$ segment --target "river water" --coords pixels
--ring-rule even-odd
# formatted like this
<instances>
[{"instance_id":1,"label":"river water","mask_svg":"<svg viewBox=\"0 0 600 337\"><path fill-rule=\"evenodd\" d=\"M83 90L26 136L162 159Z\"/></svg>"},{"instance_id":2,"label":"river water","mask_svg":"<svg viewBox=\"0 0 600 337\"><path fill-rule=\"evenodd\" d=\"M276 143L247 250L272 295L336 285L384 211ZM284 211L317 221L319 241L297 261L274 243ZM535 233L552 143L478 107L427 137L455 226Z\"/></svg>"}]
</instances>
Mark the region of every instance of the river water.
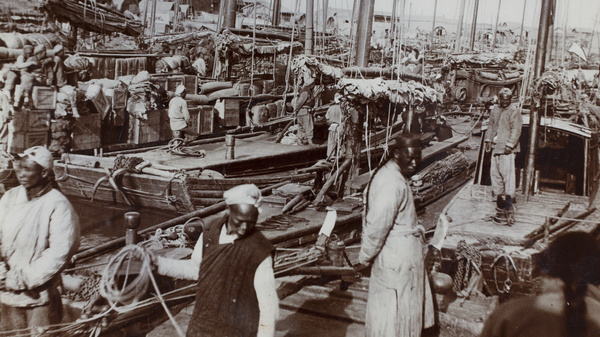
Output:
<instances>
[{"instance_id":1,"label":"river water","mask_svg":"<svg viewBox=\"0 0 600 337\"><path fill-rule=\"evenodd\" d=\"M88 200L77 198L69 198L76 212L79 216L81 228L81 240L80 251L97 246L102 243L124 236L126 232L124 217L125 212L136 211L140 213L140 230L160 223L171 219L178 216L179 214L157 210L147 209L135 209L130 207L111 204L95 201L93 203Z\"/></svg>"}]
</instances>

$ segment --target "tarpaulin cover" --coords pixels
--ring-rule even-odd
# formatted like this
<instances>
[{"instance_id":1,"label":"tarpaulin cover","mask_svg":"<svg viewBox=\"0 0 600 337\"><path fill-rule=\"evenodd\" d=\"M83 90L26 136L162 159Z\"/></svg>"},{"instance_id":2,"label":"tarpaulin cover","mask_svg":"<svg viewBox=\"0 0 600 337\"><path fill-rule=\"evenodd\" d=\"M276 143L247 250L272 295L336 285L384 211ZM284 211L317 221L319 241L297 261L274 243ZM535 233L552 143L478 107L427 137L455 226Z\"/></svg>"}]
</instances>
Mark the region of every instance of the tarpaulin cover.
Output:
<instances>
[{"instance_id":1,"label":"tarpaulin cover","mask_svg":"<svg viewBox=\"0 0 600 337\"><path fill-rule=\"evenodd\" d=\"M460 65L465 66L499 66L514 62L514 55L509 53L480 53L476 54L470 54L448 55L448 61L452 64L456 66Z\"/></svg>"},{"instance_id":2,"label":"tarpaulin cover","mask_svg":"<svg viewBox=\"0 0 600 337\"><path fill-rule=\"evenodd\" d=\"M252 50L253 44L251 38L247 38L234 34L228 30L224 30L222 33L215 36L215 42L217 50L224 56L226 51L232 51L244 56L248 56L252 55ZM297 42L276 41L268 42L261 41L256 43L254 48L255 54L272 56L274 53L288 52L290 48L301 48L303 43Z\"/></svg>"}]
</instances>

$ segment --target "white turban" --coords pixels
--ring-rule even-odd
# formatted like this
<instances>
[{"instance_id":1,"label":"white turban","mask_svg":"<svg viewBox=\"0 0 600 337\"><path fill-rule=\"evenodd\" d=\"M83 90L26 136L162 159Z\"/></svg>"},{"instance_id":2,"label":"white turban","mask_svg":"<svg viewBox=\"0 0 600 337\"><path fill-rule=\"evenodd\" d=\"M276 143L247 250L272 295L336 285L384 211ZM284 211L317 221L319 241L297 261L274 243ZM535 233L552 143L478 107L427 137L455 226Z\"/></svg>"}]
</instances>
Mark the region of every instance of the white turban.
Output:
<instances>
[{"instance_id":1,"label":"white turban","mask_svg":"<svg viewBox=\"0 0 600 337\"><path fill-rule=\"evenodd\" d=\"M178 85L176 88L175 93L176 95L180 95L184 93L183 92L187 89L186 88L184 85Z\"/></svg>"},{"instance_id":2,"label":"white turban","mask_svg":"<svg viewBox=\"0 0 600 337\"><path fill-rule=\"evenodd\" d=\"M262 195L260 189L256 185L252 184L246 184L242 185L239 185L228 190L223 194L226 205L247 204L253 205L257 208L261 207L260 206L262 201Z\"/></svg>"}]
</instances>

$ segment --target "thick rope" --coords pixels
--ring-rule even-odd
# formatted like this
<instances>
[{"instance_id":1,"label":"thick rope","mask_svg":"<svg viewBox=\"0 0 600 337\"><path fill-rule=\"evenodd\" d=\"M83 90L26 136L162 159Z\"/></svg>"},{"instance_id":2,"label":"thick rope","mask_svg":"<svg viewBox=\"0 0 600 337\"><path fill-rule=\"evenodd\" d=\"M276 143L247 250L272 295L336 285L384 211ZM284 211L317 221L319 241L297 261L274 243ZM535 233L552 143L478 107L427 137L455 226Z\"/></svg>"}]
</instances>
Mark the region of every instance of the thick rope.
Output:
<instances>
[{"instance_id":1,"label":"thick rope","mask_svg":"<svg viewBox=\"0 0 600 337\"><path fill-rule=\"evenodd\" d=\"M128 245L122 249L119 253L112 257L104 271L102 277L100 284L100 292L103 297L106 298L111 308L117 312L121 313L129 311L136 306L141 297L145 295L148 288L149 282L153 285L156 295L166 312L180 337L184 337L185 335L166 305L152 273L152 266L150 254L143 248L135 245ZM130 274L131 260L137 260L141 262L139 274L129 282ZM123 286L119 287L116 281L118 272L126 265L125 277L123 282ZM120 303L126 303L131 302L123 306L119 306Z\"/></svg>"}]
</instances>

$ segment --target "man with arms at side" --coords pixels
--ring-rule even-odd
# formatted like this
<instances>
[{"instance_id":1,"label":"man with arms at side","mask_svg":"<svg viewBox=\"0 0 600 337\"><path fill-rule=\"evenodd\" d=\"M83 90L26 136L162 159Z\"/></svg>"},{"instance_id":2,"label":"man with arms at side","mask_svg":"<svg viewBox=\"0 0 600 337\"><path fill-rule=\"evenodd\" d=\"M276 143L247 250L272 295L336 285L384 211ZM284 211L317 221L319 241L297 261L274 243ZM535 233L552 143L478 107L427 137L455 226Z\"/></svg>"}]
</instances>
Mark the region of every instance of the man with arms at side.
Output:
<instances>
[{"instance_id":1,"label":"man with arms at side","mask_svg":"<svg viewBox=\"0 0 600 337\"><path fill-rule=\"evenodd\" d=\"M185 100L187 90L184 85L178 85L175 92L175 96L170 100L169 105L168 113L170 121L170 126L173 134L173 138L178 138L186 140L186 135L189 135L195 138L199 135L190 124L190 115L187 104Z\"/></svg>"},{"instance_id":2,"label":"man with arms at side","mask_svg":"<svg viewBox=\"0 0 600 337\"><path fill-rule=\"evenodd\" d=\"M154 258L159 274L175 277L197 280L196 302L186 336L220 337L225 336L244 336L273 337L275 330L275 322L279 313L272 258L273 246L255 227L262 198L260 190L253 184L235 186L223 194L228 209L207 221L189 260L176 260L160 257Z\"/></svg>"},{"instance_id":3,"label":"man with arms at side","mask_svg":"<svg viewBox=\"0 0 600 337\"><path fill-rule=\"evenodd\" d=\"M409 336L420 336L422 329L430 327L434 324L433 301L425 270L424 259L424 230L418 223L413 198L408 179L416 170L421 160L421 151L420 136L413 134L402 134L397 137L389 159L377 168L365 192L365 211L361 247L359 255L359 270L372 266L366 314L366 337Z\"/></svg>"},{"instance_id":4,"label":"man with arms at side","mask_svg":"<svg viewBox=\"0 0 600 337\"><path fill-rule=\"evenodd\" d=\"M488 152L492 151L492 156L490 172L492 187L492 193L495 198L500 194L509 194L514 204L516 193L515 155L520 151L519 139L521 134L522 124L522 116L513 103L511 105L512 91L507 88L502 88L499 93L499 104L493 108L491 112L489 128L485 136L485 151Z\"/></svg>"},{"instance_id":5,"label":"man with arms at side","mask_svg":"<svg viewBox=\"0 0 600 337\"><path fill-rule=\"evenodd\" d=\"M51 154L45 147L37 146L29 149L17 157L13 163L20 185L8 191L0 200L0 230L1 252L4 286L0 291L0 299L1 331L8 331L38 328L60 323L62 319L62 307L61 298L58 288L61 282L60 273L67 265L78 248L80 233L78 217L70 203L62 193L52 188L49 177L53 166L53 159Z\"/></svg>"}]
</instances>

